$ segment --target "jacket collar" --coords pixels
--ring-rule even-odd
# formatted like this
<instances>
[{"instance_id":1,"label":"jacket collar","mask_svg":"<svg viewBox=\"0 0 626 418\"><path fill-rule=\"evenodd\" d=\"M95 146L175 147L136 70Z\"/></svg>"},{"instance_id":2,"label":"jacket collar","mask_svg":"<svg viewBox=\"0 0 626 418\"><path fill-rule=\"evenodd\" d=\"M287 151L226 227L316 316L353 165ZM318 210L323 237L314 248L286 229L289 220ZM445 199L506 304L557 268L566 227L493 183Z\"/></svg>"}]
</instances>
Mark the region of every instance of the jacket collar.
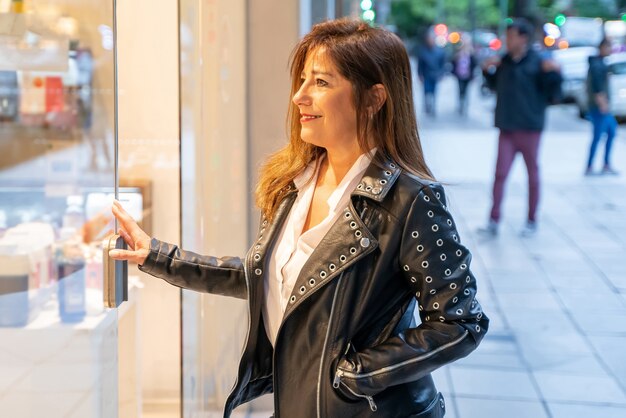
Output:
<instances>
[{"instance_id":1,"label":"jacket collar","mask_svg":"<svg viewBox=\"0 0 626 418\"><path fill-rule=\"evenodd\" d=\"M398 164L383 156L377 155L367 168L361 180L352 193L352 196L358 195L367 197L378 202L382 201L397 179L401 172Z\"/></svg>"}]
</instances>

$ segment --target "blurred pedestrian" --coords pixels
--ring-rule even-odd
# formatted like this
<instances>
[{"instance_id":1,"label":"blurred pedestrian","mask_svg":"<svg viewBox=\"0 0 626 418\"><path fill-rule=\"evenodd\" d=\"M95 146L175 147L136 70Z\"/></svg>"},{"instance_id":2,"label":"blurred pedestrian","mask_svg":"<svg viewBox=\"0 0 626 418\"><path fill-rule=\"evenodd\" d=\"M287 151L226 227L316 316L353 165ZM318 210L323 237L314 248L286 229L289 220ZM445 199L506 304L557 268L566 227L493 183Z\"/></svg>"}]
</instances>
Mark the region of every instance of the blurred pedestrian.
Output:
<instances>
[{"instance_id":1,"label":"blurred pedestrian","mask_svg":"<svg viewBox=\"0 0 626 418\"><path fill-rule=\"evenodd\" d=\"M457 77L459 88L459 99L458 110L459 114L463 116L467 114L468 101L467 96L467 92L469 84L473 78L476 65L476 61L471 43L469 40L463 43L460 48L454 56L453 61L453 74Z\"/></svg>"},{"instance_id":2,"label":"blurred pedestrian","mask_svg":"<svg viewBox=\"0 0 626 418\"><path fill-rule=\"evenodd\" d=\"M614 175L619 174L613 168L610 163L611 150L617 127L617 122L610 109L610 95L608 79L608 67L603 59L611 54L611 44L606 38L601 41L599 48L599 54L596 56L589 57L589 67L587 81L587 86L589 110L588 115L593 125L592 139L585 174L588 175L593 175L593 160L599 144L603 136L606 134L604 164L600 173Z\"/></svg>"},{"instance_id":3,"label":"blurred pedestrian","mask_svg":"<svg viewBox=\"0 0 626 418\"><path fill-rule=\"evenodd\" d=\"M443 74L445 63L445 54L442 48L436 45L434 35L430 33L426 35L424 45L419 48L418 53L418 76L423 85L424 93L424 108L427 115L435 116L436 112L436 88L439 80Z\"/></svg>"},{"instance_id":4,"label":"blurred pedestrian","mask_svg":"<svg viewBox=\"0 0 626 418\"><path fill-rule=\"evenodd\" d=\"M561 78L559 65L553 60L543 58L530 47L532 28L528 22L522 19L516 19L508 27L506 33L506 42L507 52L504 56L487 59L483 64L483 72L489 86L496 91L497 101L495 113L495 125L500 131L493 189L493 202L488 223L480 232L493 236L497 234L500 219L505 183L517 153L522 153L528 173L528 206L527 221L521 232L525 236L534 234L537 229L536 215L540 193L540 182L538 162L538 156L541 133L544 127L546 107L560 94Z\"/></svg>"}]
</instances>

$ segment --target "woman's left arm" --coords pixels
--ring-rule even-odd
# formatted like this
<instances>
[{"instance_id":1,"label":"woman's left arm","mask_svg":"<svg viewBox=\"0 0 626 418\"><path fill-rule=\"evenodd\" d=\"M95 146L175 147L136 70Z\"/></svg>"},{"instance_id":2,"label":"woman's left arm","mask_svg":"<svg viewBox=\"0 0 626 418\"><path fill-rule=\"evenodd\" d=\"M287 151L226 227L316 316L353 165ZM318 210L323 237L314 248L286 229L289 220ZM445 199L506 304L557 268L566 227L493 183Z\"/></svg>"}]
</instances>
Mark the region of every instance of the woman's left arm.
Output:
<instances>
[{"instance_id":1,"label":"woman's left arm","mask_svg":"<svg viewBox=\"0 0 626 418\"><path fill-rule=\"evenodd\" d=\"M357 393L372 396L391 386L417 380L443 365L463 357L475 349L487 331L488 321L475 297L477 284L470 270L471 253L461 244L453 219L446 208L443 188L437 184L423 187L414 201L406 219L401 246L399 259L404 276L418 300L421 323L418 327L408 329L376 346L348 355L339 362L337 372L340 379Z\"/></svg>"}]
</instances>

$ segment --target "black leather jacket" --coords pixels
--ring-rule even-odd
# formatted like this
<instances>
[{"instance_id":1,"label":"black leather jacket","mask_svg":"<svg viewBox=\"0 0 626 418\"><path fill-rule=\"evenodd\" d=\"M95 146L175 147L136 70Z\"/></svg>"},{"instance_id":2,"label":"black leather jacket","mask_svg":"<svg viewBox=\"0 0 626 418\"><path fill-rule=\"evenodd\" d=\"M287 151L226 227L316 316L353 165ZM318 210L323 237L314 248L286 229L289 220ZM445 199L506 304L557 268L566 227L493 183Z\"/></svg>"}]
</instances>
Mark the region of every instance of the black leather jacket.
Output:
<instances>
[{"instance_id":1,"label":"black leather jacket","mask_svg":"<svg viewBox=\"0 0 626 418\"><path fill-rule=\"evenodd\" d=\"M293 185L287 189L273 222L262 219L258 238L244 259L229 257L217 258L186 252L173 245L152 239L151 251L141 269L182 288L249 299L249 329L238 372L237 381L226 403L224 416L228 418L235 407L266 393L274 392L275 418L332 417L443 417L444 403L429 374L438 367L465 356L476 348L487 330L488 320L475 298L476 284L470 269L471 254L461 243L440 185L421 180L402 171L394 163L379 164L372 162L351 197L351 202L320 243L302 269L295 285L274 347L269 343L262 318L263 284L271 249L297 194ZM417 302L422 324L416 326L413 314Z\"/></svg>"}]
</instances>

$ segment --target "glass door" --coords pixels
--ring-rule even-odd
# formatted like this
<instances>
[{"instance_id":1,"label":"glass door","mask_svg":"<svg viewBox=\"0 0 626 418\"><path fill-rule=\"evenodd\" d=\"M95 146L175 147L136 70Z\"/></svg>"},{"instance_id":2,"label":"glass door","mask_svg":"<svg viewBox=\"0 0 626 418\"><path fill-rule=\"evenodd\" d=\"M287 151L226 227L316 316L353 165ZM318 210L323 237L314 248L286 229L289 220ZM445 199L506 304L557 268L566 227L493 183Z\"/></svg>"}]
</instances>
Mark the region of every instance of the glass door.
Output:
<instances>
[{"instance_id":1,"label":"glass door","mask_svg":"<svg viewBox=\"0 0 626 418\"><path fill-rule=\"evenodd\" d=\"M15 418L54 418L118 417L117 309L103 308L103 240L111 231L110 203L116 192L116 105L114 35L114 0L0 0L0 410L3 416Z\"/></svg>"}]
</instances>

